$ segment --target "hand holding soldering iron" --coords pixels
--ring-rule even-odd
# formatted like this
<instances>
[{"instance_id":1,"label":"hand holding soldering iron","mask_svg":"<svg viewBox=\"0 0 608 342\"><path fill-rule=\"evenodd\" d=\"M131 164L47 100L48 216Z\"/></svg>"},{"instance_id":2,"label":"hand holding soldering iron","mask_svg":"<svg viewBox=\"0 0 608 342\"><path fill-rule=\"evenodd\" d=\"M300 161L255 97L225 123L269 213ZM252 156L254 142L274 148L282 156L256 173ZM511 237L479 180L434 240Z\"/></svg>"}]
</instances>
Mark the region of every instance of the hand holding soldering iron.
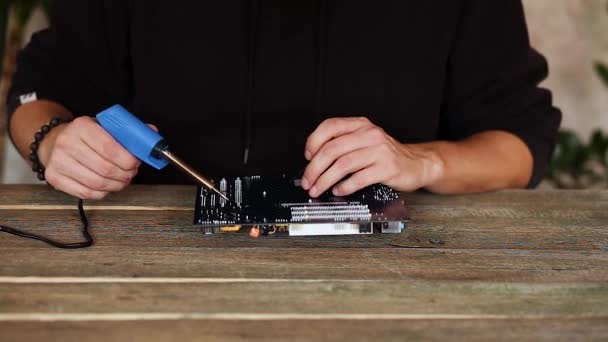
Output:
<instances>
[{"instance_id":1,"label":"hand holding soldering iron","mask_svg":"<svg viewBox=\"0 0 608 342\"><path fill-rule=\"evenodd\" d=\"M92 118L87 116L81 116L68 123L62 124L51 131L47 137L42 141L38 152L40 161L45 167L45 177L48 183L56 189L82 199L102 199L112 192L121 191L129 185L137 173L141 162L123 147ZM155 130L155 126L149 125Z\"/></svg>"}]
</instances>

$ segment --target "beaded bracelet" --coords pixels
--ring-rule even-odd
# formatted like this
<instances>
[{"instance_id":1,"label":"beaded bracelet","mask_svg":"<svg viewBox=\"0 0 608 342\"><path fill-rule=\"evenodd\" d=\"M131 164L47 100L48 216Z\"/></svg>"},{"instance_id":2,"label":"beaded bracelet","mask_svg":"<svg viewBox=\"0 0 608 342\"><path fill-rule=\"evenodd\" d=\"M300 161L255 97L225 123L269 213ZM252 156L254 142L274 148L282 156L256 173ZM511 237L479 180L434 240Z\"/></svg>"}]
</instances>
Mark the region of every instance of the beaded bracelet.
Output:
<instances>
[{"instance_id":1,"label":"beaded bracelet","mask_svg":"<svg viewBox=\"0 0 608 342\"><path fill-rule=\"evenodd\" d=\"M34 140L30 146L31 154L30 152L29 158L32 163L32 171L37 173L38 180L44 181L45 179L44 171L45 171L44 167L40 161L38 155L38 149L41 142L46 135L54 128L61 124L69 122L70 120L62 118L56 117L51 120L49 124L43 125L40 129L34 136Z\"/></svg>"}]
</instances>

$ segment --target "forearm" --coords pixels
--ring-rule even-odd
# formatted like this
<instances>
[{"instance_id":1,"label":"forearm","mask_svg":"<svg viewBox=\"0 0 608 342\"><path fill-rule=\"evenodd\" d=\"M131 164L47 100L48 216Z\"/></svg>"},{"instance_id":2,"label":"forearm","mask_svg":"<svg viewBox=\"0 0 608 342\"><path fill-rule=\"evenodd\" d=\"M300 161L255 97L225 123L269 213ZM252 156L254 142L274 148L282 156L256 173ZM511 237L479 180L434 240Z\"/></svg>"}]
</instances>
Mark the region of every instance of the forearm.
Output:
<instances>
[{"instance_id":1,"label":"forearm","mask_svg":"<svg viewBox=\"0 0 608 342\"><path fill-rule=\"evenodd\" d=\"M489 131L476 134L464 140L457 142L447 142L441 141L421 144L417 146L428 156L429 164L437 175L425 188L432 192L448 194L454 193L480 192L508 188L525 188L532 174L533 158L528 148L522 140L510 133L502 131Z\"/></svg>"},{"instance_id":2,"label":"forearm","mask_svg":"<svg viewBox=\"0 0 608 342\"><path fill-rule=\"evenodd\" d=\"M109 193L123 190L128 185L137 173L140 162L106 132L91 116L80 116L69 123L61 124L48 132L38 147L38 157L45 169L44 175L47 183L57 189L82 199L102 199ZM29 160L30 145L36 132L53 118L58 117L69 119L73 117L65 107L56 103L45 101L38 101L23 105L16 110L11 121L11 130L15 143L23 156Z\"/></svg>"},{"instance_id":3,"label":"forearm","mask_svg":"<svg viewBox=\"0 0 608 342\"><path fill-rule=\"evenodd\" d=\"M41 126L48 124L51 119L56 117L67 118L72 118L72 114L63 106L55 102L43 100L39 100L19 106L12 116L10 124L10 131L14 143L21 155L27 160L29 160L28 156L30 152L30 144L32 143L35 133L39 131ZM40 158L44 162L50 151L46 151L46 144L40 146L38 153ZM52 130L49 134L55 134Z\"/></svg>"}]
</instances>

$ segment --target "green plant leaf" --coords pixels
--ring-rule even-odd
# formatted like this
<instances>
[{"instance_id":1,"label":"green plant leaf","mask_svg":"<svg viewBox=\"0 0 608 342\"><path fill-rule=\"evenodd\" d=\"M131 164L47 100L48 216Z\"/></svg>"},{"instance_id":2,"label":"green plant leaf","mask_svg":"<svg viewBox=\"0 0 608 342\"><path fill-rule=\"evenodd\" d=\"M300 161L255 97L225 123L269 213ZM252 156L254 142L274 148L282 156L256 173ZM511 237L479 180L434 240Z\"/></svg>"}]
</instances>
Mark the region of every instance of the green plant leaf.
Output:
<instances>
[{"instance_id":1,"label":"green plant leaf","mask_svg":"<svg viewBox=\"0 0 608 342\"><path fill-rule=\"evenodd\" d=\"M2 74L3 65L2 64L6 46L6 37L8 28L9 16L13 9L13 14L16 21L17 28L23 28L35 8L39 6L48 14L49 10L50 2L49 0L0 0L0 74Z\"/></svg>"},{"instance_id":2,"label":"green plant leaf","mask_svg":"<svg viewBox=\"0 0 608 342\"><path fill-rule=\"evenodd\" d=\"M604 135L603 131L600 129L596 129L592 134L589 145L590 156L599 160L603 162L608 148L608 135Z\"/></svg>"},{"instance_id":3,"label":"green plant leaf","mask_svg":"<svg viewBox=\"0 0 608 342\"><path fill-rule=\"evenodd\" d=\"M596 73L600 78L602 81L604 85L608 87L608 67L604 64L600 62L595 62L594 64L594 68L596 72Z\"/></svg>"},{"instance_id":4,"label":"green plant leaf","mask_svg":"<svg viewBox=\"0 0 608 342\"><path fill-rule=\"evenodd\" d=\"M35 8L40 5L40 0L15 0L13 4L14 8L15 18L17 22L17 27L23 27L26 23Z\"/></svg>"},{"instance_id":5,"label":"green plant leaf","mask_svg":"<svg viewBox=\"0 0 608 342\"><path fill-rule=\"evenodd\" d=\"M12 0L0 0L0 75L2 75L3 69L3 60L5 48L6 41L6 37L8 26L8 20L9 12Z\"/></svg>"},{"instance_id":6,"label":"green plant leaf","mask_svg":"<svg viewBox=\"0 0 608 342\"><path fill-rule=\"evenodd\" d=\"M553 176L558 172L567 172L576 175L580 174L582 172L584 164L589 157L589 151L583 144L577 134L569 130L562 130L559 132L556 146L550 167L550 175Z\"/></svg>"},{"instance_id":7,"label":"green plant leaf","mask_svg":"<svg viewBox=\"0 0 608 342\"><path fill-rule=\"evenodd\" d=\"M44 11L47 15L48 16L50 12L50 0L41 0L40 3L41 6Z\"/></svg>"}]
</instances>

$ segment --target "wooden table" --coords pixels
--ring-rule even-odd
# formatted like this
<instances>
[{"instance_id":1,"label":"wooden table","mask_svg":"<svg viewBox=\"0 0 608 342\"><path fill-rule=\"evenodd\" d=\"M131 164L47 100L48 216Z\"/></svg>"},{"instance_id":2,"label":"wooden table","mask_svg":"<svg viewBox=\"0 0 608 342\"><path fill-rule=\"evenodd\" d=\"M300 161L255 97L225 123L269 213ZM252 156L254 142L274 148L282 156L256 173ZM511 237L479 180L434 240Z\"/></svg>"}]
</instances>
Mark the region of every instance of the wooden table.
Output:
<instances>
[{"instance_id":1,"label":"wooden table","mask_svg":"<svg viewBox=\"0 0 608 342\"><path fill-rule=\"evenodd\" d=\"M135 186L102 202L88 202L87 211L96 243L92 248L81 250L61 250L33 241L0 233L0 340L99 341L138 338L142 340L289 340L297 338L309 340L387 340L460 338L467 341L510 340L608 340L608 192L590 191L548 192L515 191L463 196L438 196L424 193L406 194L413 220L404 234L345 237L253 239L234 235L203 236L192 224L194 187ZM80 240L75 200L43 186L0 186L0 220L3 224L66 240Z\"/></svg>"}]
</instances>

